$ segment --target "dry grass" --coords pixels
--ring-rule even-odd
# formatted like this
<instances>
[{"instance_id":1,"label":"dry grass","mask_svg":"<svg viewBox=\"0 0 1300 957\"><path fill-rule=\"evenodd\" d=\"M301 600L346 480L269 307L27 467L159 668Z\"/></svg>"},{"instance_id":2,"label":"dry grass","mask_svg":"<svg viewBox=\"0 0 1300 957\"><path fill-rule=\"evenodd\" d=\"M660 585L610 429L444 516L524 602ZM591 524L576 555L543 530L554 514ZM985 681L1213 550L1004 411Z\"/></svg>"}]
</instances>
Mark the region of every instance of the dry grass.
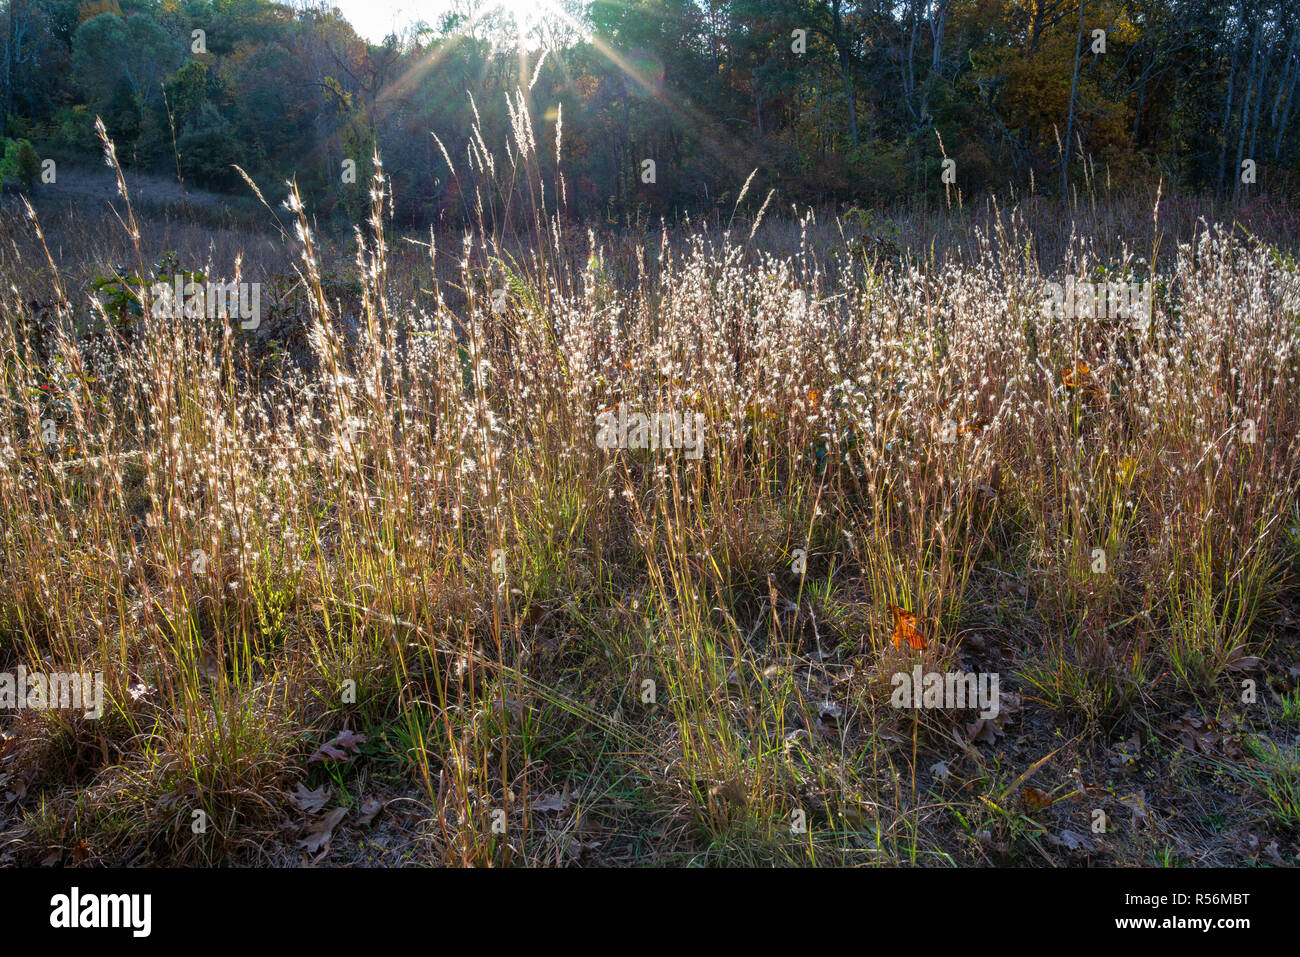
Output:
<instances>
[{"instance_id":1,"label":"dry grass","mask_svg":"<svg viewBox=\"0 0 1300 957\"><path fill-rule=\"evenodd\" d=\"M945 251L921 256L807 217L729 233L703 226L645 240L602 240L569 227L546 202L525 113L507 165L476 155L477 226L462 240L389 236L382 177L373 184L373 218L356 232L352 304L336 293L330 255L293 199L291 308L253 335L231 322L153 317L147 282L123 322L53 253L37 222L10 219L0 343L0 669L103 671L109 700L100 722L53 710L19 711L0 724L0 859L82 862L289 862L329 806L351 808L330 860L465 864L664 863L1233 863L1295 854L1294 685L1285 665L1298 539L1300 268L1279 249L1211 224L1164 233L1151 206L1078 210L1074 234L1035 235L1033 204L954 219ZM1004 715L983 731L971 712L890 708L890 677L919 659L927 669L1000 672ZM1047 282L1066 276L1152 279L1157 290L1151 325L1046 316ZM618 405L704 415L705 454L597 448L596 415ZM148 234L121 202L133 275L152 277ZM891 604L916 614L927 647L893 646ZM341 759L308 760L345 728L368 739ZM304 810L301 786L328 789L330 804ZM209 247L206 274L244 268ZM1143 249L1126 252L1110 227L1126 222ZM378 824L360 824L374 798L390 802ZM1192 823L1153 825L1163 805ZM1113 821L1104 835L1089 831L1096 808ZM1241 703L1243 678L1260 686L1254 705Z\"/></svg>"}]
</instances>

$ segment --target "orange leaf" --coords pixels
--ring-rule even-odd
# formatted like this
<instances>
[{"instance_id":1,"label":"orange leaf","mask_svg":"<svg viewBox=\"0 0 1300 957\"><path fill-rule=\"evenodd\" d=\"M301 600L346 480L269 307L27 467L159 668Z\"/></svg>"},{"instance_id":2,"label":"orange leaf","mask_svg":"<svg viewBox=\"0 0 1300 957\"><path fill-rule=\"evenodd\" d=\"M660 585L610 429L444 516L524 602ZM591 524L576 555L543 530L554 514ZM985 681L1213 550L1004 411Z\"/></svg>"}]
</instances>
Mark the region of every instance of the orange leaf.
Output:
<instances>
[{"instance_id":1,"label":"orange leaf","mask_svg":"<svg viewBox=\"0 0 1300 957\"><path fill-rule=\"evenodd\" d=\"M895 622L892 637L893 645L900 649L905 637L912 649L923 649L928 646L925 640L918 630L919 619L916 615L898 606L891 603L889 607L894 616Z\"/></svg>"},{"instance_id":2,"label":"orange leaf","mask_svg":"<svg viewBox=\"0 0 1300 957\"><path fill-rule=\"evenodd\" d=\"M1062 379L1066 388L1077 390L1084 396L1093 401L1103 401L1105 397L1105 390L1097 376L1087 363L1081 361L1076 364L1073 370L1068 370L1062 373Z\"/></svg>"},{"instance_id":3,"label":"orange leaf","mask_svg":"<svg viewBox=\"0 0 1300 957\"><path fill-rule=\"evenodd\" d=\"M1088 364L1081 361L1079 361L1072 370L1067 370L1062 373L1063 384L1068 388L1074 388L1087 384L1091 378L1091 370Z\"/></svg>"},{"instance_id":4,"label":"orange leaf","mask_svg":"<svg viewBox=\"0 0 1300 957\"><path fill-rule=\"evenodd\" d=\"M1028 786L1023 793L1025 804L1031 809L1035 810L1044 808L1053 803L1051 796L1046 792L1036 787Z\"/></svg>"}]
</instances>

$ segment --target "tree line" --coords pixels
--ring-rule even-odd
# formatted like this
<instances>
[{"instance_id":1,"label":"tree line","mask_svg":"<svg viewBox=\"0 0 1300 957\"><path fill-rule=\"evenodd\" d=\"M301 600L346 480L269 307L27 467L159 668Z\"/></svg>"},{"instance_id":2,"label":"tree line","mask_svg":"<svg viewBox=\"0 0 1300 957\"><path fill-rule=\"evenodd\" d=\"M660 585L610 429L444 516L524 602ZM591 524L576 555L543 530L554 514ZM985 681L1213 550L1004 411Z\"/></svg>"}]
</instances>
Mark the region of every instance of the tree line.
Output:
<instances>
[{"instance_id":1,"label":"tree line","mask_svg":"<svg viewBox=\"0 0 1300 957\"><path fill-rule=\"evenodd\" d=\"M398 222L421 224L463 217L485 173L464 160L478 148L504 153L519 96L531 111L544 180L570 216L618 221L728 206L754 169L753 196L777 189L784 202L886 204L997 190L1069 191L1092 179L1233 197L1282 191L1297 181L1296 88L1300 70L1300 0L562 0L538 0L539 18L521 32L506 9L488 0L454 0L436 17L372 44L328 4L258 0L9 0L4 4L3 127L7 141L31 143L38 155L68 162L100 152L93 123L100 116L126 164L210 190L243 191L236 164L274 198L291 177L324 217L355 218L367 204L365 185L377 152L391 181Z\"/></svg>"}]
</instances>

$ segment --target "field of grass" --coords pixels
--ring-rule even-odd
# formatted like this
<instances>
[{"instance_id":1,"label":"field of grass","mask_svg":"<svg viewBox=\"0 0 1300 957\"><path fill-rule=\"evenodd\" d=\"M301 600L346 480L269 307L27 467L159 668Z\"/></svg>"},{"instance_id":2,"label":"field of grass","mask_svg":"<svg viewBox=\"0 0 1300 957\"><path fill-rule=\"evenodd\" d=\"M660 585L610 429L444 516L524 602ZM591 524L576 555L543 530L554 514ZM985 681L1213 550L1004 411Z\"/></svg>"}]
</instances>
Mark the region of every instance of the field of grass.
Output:
<instances>
[{"instance_id":1,"label":"field of grass","mask_svg":"<svg viewBox=\"0 0 1300 957\"><path fill-rule=\"evenodd\" d=\"M469 232L398 236L384 225L384 182L373 184L373 217L350 237L321 237L293 197L264 236L188 226L168 214L6 207L0 226L0 672L103 672L103 717L44 707L0 710L0 863L428 865L1292 865L1300 854L1300 601L1300 268L1287 244L1297 224L1284 205L1234 212L1156 196L970 203L928 213L816 213L757 202L740 218L598 235L548 207L523 122L512 164L485 165ZM263 324L155 315L151 283L188 271L262 282ZM598 416L622 408L702 416L702 452L598 445ZM924 670L999 676L996 718L965 707L894 707L894 675ZM1151 322L1053 315L1051 282L1150 282Z\"/></svg>"}]
</instances>

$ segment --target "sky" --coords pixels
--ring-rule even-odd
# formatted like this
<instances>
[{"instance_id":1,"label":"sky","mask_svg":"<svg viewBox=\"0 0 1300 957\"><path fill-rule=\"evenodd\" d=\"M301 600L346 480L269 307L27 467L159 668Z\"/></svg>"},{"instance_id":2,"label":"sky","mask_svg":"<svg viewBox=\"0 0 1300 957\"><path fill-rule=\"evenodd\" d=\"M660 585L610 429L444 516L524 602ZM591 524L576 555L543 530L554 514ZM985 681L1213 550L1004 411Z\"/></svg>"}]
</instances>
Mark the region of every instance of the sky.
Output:
<instances>
[{"instance_id":1,"label":"sky","mask_svg":"<svg viewBox=\"0 0 1300 957\"><path fill-rule=\"evenodd\" d=\"M420 19L435 27L441 15L459 5L464 10L466 3L455 4L452 0L325 0L339 9L360 35L373 43L379 43L389 33L399 33ZM499 7L501 11L515 16L521 28L527 31L542 13L559 5L553 0L479 0L483 9Z\"/></svg>"},{"instance_id":2,"label":"sky","mask_svg":"<svg viewBox=\"0 0 1300 957\"><path fill-rule=\"evenodd\" d=\"M440 15L451 6L444 0L331 0L332 4L339 9L359 34L373 43L379 42L389 33L400 33L402 29L420 19L435 23Z\"/></svg>"}]
</instances>

